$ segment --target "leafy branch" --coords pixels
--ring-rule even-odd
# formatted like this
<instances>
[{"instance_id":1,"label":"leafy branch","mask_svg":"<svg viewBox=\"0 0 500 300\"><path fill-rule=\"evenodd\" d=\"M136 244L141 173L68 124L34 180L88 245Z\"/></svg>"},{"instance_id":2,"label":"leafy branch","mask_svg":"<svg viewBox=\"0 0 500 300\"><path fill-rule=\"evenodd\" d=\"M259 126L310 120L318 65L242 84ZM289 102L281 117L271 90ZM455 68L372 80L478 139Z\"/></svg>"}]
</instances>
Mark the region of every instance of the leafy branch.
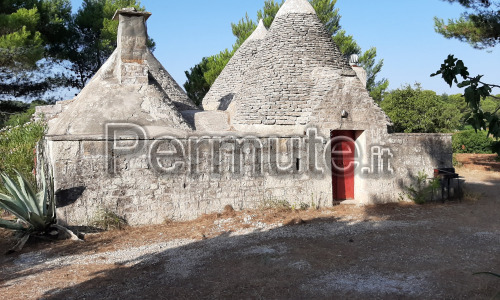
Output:
<instances>
[{"instance_id":1,"label":"leafy branch","mask_svg":"<svg viewBox=\"0 0 500 300\"><path fill-rule=\"evenodd\" d=\"M483 83L482 79L483 75L471 76L467 68L462 61L454 57L454 55L449 55L437 72L431 75L431 77L441 75L445 82L451 87L455 84L460 88L465 88L463 96L465 99L468 106L471 110L470 114L466 115L466 122L471 125L476 131L489 129L488 134L496 138L500 137L500 119L497 113L500 109L499 106L494 113L487 112L485 113L481 108L481 100L483 100L487 97L499 98L492 95L492 88L500 88L500 85Z\"/></svg>"}]
</instances>

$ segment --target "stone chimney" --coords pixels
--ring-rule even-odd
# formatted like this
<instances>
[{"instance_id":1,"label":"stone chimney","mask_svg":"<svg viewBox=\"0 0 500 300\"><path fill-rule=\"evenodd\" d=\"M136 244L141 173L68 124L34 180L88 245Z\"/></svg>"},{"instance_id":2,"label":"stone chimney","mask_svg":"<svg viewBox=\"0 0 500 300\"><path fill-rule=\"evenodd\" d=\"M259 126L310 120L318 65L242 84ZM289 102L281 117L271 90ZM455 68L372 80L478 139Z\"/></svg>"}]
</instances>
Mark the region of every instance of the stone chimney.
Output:
<instances>
[{"instance_id":1,"label":"stone chimney","mask_svg":"<svg viewBox=\"0 0 500 300\"><path fill-rule=\"evenodd\" d=\"M359 58L357 54L352 54L349 59L349 63L353 69L356 73L357 76L365 87L366 87L367 81L367 74L366 70L362 67L358 66L359 62Z\"/></svg>"},{"instance_id":2,"label":"stone chimney","mask_svg":"<svg viewBox=\"0 0 500 300\"><path fill-rule=\"evenodd\" d=\"M117 71L118 78L121 84L148 84L148 66L146 60L149 51L147 47L147 42L148 38L146 22L152 13L138 11L134 8L125 8L116 11L113 20L118 20L119 22L117 41L118 60Z\"/></svg>"}]
</instances>

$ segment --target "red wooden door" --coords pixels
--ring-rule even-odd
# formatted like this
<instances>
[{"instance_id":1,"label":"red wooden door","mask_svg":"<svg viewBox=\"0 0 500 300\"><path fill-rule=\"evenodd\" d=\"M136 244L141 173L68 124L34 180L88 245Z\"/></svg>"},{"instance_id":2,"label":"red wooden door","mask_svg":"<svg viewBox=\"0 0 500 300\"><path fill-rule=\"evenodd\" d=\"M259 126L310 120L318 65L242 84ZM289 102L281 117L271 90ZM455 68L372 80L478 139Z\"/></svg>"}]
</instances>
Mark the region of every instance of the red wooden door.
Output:
<instances>
[{"instance_id":1,"label":"red wooden door","mask_svg":"<svg viewBox=\"0 0 500 300\"><path fill-rule=\"evenodd\" d=\"M355 166L354 162L355 158L355 131L350 131L339 130L337 131L332 131L332 177L333 197L334 201L354 199L354 176Z\"/></svg>"}]
</instances>

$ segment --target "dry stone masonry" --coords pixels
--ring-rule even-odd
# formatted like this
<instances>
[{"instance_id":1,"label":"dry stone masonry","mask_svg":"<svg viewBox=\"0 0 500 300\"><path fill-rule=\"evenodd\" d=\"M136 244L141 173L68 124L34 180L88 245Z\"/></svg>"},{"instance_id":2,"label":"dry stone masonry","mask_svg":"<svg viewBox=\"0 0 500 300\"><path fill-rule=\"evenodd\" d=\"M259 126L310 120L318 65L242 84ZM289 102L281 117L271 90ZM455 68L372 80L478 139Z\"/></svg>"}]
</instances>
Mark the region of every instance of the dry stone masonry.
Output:
<instances>
[{"instance_id":1,"label":"dry stone masonry","mask_svg":"<svg viewBox=\"0 0 500 300\"><path fill-rule=\"evenodd\" d=\"M210 90L204 98L203 101L203 106L204 110L226 110L236 94L239 92L244 82L245 74L249 68L251 63L253 60L262 41L267 36L267 30L264 25L262 20L260 20L257 28L247 40L240 46L212 86Z\"/></svg>"},{"instance_id":2,"label":"dry stone masonry","mask_svg":"<svg viewBox=\"0 0 500 300\"><path fill-rule=\"evenodd\" d=\"M293 204L305 203L320 206L330 206L340 200L357 204L382 203L397 201L412 177L424 170L430 177L434 169L452 166L451 136L443 134L393 134L389 119L368 94L365 85L355 73L362 74L343 57L307 0L287 0L278 13L269 31L260 23L255 32L238 50L203 101L203 111L197 107L146 47L147 33L146 20L152 14L128 9L118 10L115 17L119 21L118 48L76 98L42 109L48 121L48 133L38 147L39 166L49 169L54 176L59 221L71 225L85 225L90 223L99 210L107 209L123 217L132 225L162 223L165 219L186 220L208 213L221 211L228 204L237 209L256 208L269 201L287 201ZM350 136L342 145L356 145L350 155L357 168L351 177L337 174L331 167L339 150L333 141ZM339 181L352 188L354 197L339 198Z\"/></svg>"}]
</instances>

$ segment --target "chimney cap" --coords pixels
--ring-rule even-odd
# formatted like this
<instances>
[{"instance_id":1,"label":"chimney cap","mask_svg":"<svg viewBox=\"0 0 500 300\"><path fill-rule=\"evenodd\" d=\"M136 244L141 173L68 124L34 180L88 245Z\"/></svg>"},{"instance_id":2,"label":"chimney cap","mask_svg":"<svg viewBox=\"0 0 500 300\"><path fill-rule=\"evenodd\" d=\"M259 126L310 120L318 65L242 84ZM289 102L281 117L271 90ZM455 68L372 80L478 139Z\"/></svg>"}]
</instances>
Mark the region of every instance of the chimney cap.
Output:
<instances>
[{"instance_id":1,"label":"chimney cap","mask_svg":"<svg viewBox=\"0 0 500 300\"><path fill-rule=\"evenodd\" d=\"M114 15L112 19L113 20L119 20L119 15L139 16L144 16L146 21L152 14L153 13L142 11L137 11L137 9L133 7L129 7L131 8L125 8L117 10Z\"/></svg>"}]
</instances>

